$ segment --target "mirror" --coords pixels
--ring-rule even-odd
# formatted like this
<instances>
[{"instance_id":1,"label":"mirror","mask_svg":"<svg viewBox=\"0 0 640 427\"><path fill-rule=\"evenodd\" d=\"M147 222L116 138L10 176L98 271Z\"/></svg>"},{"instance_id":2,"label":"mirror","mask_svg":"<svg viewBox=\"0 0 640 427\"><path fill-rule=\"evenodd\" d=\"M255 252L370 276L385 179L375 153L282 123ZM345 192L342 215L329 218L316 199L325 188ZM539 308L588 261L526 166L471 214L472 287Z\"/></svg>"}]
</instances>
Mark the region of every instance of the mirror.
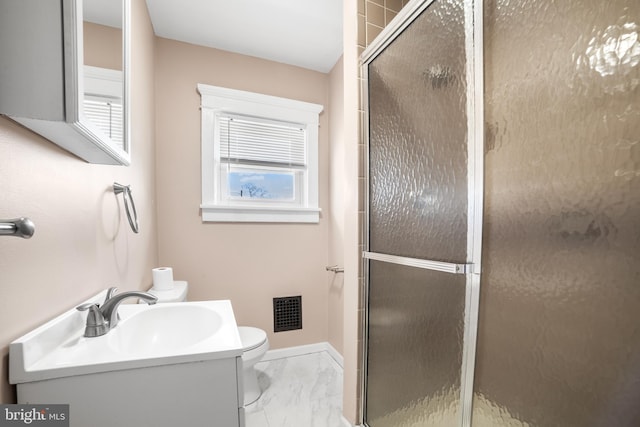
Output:
<instances>
[{"instance_id":1,"label":"mirror","mask_svg":"<svg viewBox=\"0 0 640 427\"><path fill-rule=\"evenodd\" d=\"M77 119L105 144L107 153L120 164L130 165L130 145L128 127L129 119L128 72L129 40L128 22L130 5L128 0L76 0L81 10L82 20L78 30L78 49L81 49L81 68L78 81L79 91L78 112Z\"/></svg>"},{"instance_id":2,"label":"mirror","mask_svg":"<svg viewBox=\"0 0 640 427\"><path fill-rule=\"evenodd\" d=\"M123 128L124 122L123 51L124 41L122 29L123 25L123 12L120 2L99 0L83 0L83 74L84 78L83 109L84 117L91 122L118 148L124 150L125 146Z\"/></svg>"},{"instance_id":3,"label":"mirror","mask_svg":"<svg viewBox=\"0 0 640 427\"><path fill-rule=\"evenodd\" d=\"M0 67L0 114L4 114L88 162L102 164L129 165L131 149L129 134L129 28L130 0L65 0L49 2L38 0L0 1L0 57L4 66Z\"/></svg>"}]
</instances>

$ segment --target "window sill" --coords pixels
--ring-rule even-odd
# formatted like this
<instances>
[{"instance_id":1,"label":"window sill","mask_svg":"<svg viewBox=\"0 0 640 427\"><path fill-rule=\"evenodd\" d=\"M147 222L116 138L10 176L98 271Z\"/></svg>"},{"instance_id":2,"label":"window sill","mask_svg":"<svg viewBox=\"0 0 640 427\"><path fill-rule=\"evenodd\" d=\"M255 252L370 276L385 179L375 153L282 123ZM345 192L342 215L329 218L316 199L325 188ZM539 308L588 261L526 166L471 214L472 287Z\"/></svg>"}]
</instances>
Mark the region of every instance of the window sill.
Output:
<instances>
[{"instance_id":1,"label":"window sill","mask_svg":"<svg viewBox=\"0 0 640 427\"><path fill-rule=\"evenodd\" d=\"M318 223L321 209L317 208L300 208L278 207L242 206L201 205L203 222L260 222L283 223Z\"/></svg>"}]
</instances>

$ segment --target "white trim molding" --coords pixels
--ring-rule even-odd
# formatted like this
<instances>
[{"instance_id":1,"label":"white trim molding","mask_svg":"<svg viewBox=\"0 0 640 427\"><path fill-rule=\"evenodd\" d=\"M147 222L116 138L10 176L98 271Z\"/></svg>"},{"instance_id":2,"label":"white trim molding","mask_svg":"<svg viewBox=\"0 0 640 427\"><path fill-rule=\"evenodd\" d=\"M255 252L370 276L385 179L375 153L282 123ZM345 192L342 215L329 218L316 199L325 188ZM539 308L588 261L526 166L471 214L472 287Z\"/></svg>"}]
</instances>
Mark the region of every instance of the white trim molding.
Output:
<instances>
[{"instance_id":1,"label":"white trim molding","mask_svg":"<svg viewBox=\"0 0 640 427\"><path fill-rule=\"evenodd\" d=\"M342 424L343 427L362 427L360 426L356 426L352 425L349 421L344 418L344 416L341 416L341 420Z\"/></svg>"},{"instance_id":2,"label":"white trim molding","mask_svg":"<svg viewBox=\"0 0 640 427\"><path fill-rule=\"evenodd\" d=\"M325 109L322 105L284 98L220 87L198 84L197 89L201 96L202 190L201 208L203 221L232 222L276 222L299 223L319 223L320 213L318 191L319 181L318 150L319 128L319 114ZM249 201L232 200L224 195L228 193L224 169L225 162L220 157L219 119L226 114L269 120L298 125L306 132L305 153L306 163L302 169L300 181L294 185L300 190L300 196L290 203L281 203L271 202L267 199L253 199Z\"/></svg>"},{"instance_id":3,"label":"white trim molding","mask_svg":"<svg viewBox=\"0 0 640 427\"><path fill-rule=\"evenodd\" d=\"M323 352L323 351L327 352L338 365L343 369L343 357L328 341L306 345L290 347L279 349L269 350L261 360L262 361L268 361L291 357L300 356L308 354Z\"/></svg>"},{"instance_id":4,"label":"white trim molding","mask_svg":"<svg viewBox=\"0 0 640 427\"><path fill-rule=\"evenodd\" d=\"M320 208L310 208L255 206L232 206L210 205L201 204L203 222L204 221L233 222L278 222L317 223L319 220Z\"/></svg>"}]
</instances>

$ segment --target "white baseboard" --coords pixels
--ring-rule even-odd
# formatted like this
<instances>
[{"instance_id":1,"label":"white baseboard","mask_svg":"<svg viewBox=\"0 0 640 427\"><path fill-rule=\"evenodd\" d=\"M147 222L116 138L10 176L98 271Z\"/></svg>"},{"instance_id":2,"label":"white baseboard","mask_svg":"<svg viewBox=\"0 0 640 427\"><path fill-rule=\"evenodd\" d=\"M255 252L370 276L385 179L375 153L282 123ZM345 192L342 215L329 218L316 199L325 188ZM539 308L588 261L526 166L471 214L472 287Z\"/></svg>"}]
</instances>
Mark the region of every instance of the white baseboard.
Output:
<instances>
[{"instance_id":1,"label":"white baseboard","mask_svg":"<svg viewBox=\"0 0 640 427\"><path fill-rule=\"evenodd\" d=\"M341 416L341 421L342 427L364 427L364 425L353 425L343 416Z\"/></svg>"},{"instance_id":2,"label":"white baseboard","mask_svg":"<svg viewBox=\"0 0 640 427\"><path fill-rule=\"evenodd\" d=\"M344 418L344 416L341 416L341 419L343 427L354 427L349 421Z\"/></svg>"},{"instance_id":3,"label":"white baseboard","mask_svg":"<svg viewBox=\"0 0 640 427\"><path fill-rule=\"evenodd\" d=\"M341 368L344 368L344 361L343 357L330 343L326 342L325 343L326 347L325 351L329 352L328 353L336 362Z\"/></svg>"},{"instance_id":4,"label":"white baseboard","mask_svg":"<svg viewBox=\"0 0 640 427\"><path fill-rule=\"evenodd\" d=\"M341 368L343 367L343 357L329 342L318 343L272 350L267 351L265 355L260 361L267 361L290 357L298 356L325 351L332 357Z\"/></svg>"}]
</instances>

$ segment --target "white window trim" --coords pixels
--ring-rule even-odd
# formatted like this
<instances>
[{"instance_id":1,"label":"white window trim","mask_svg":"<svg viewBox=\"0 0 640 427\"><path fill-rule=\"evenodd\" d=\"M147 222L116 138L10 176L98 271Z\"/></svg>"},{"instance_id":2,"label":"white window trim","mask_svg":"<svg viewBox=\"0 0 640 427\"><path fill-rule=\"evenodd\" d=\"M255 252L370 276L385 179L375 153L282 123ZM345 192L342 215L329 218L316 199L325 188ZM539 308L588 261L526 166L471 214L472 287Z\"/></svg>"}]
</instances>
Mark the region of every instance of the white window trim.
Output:
<instances>
[{"instance_id":1,"label":"white window trim","mask_svg":"<svg viewBox=\"0 0 640 427\"><path fill-rule=\"evenodd\" d=\"M201 208L203 221L224 222L278 222L301 223L318 223L321 210L318 203L318 138L319 114L324 110L322 105L283 98L202 84L198 84L197 89L201 96L201 104L202 120L201 124L202 160L202 195ZM307 135L307 178L305 183L306 191L302 206L291 207L283 206L269 206L265 204L223 204L220 195L220 177L216 175L216 163L220 162L219 152L215 151L215 120L218 113L240 114L306 125Z\"/></svg>"},{"instance_id":2,"label":"white window trim","mask_svg":"<svg viewBox=\"0 0 640 427\"><path fill-rule=\"evenodd\" d=\"M115 70L91 66L84 66L84 93L92 95L106 96L115 99L122 100L123 96L123 75L122 71Z\"/></svg>"}]
</instances>

